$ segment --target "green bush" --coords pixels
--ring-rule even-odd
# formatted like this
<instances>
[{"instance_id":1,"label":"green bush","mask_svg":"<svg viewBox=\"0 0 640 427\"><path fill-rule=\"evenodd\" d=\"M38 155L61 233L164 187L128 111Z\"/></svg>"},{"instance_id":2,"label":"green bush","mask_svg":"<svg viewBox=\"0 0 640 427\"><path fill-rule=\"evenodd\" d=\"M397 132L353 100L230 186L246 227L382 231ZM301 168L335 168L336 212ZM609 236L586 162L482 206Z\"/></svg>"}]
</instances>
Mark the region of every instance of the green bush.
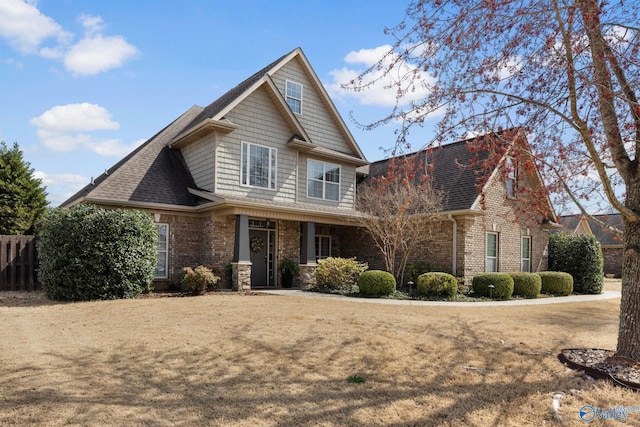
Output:
<instances>
[{"instance_id":1,"label":"green bush","mask_svg":"<svg viewBox=\"0 0 640 427\"><path fill-rule=\"evenodd\" d=\"M574 290L579 293L596 294L601 293L604 285L603 256L600 244L594 236L590 234L574 234L570 235L563 233L557 233L550 236L549 243L549 269L553 271L559 271L571 274L574 280Z\"/></svg>"},{"instance_id":2,"label":"green bush","mask_svg":"<svg viewBox=\"0 0 640 427\"><path fill-rule=\"evenodd\" d=\"M513 295L521 296L525 298L538 298L541 290L542 281L539 275L535 273L509 273L514 282L514 288Z\"/></svg>"},{"instance_id":3,"label":"green bush","mask_svg":"<svg viewBox=\"0 0 640 427\"><path fill-rule=\"evenodd\" d=\"M541 293L563 296L570 295L573 291L573 278L570 274L563 272L553 272L550 271L546 272L542 272L536 273L541 277L542 283Z\"/></svg>"},{"instance_id":4,"label":"green bush","mask_svg":"<svg viewBox=\"0 0 640 427\"><path fill-rule=\"evenodd\" d=\"M366 271L361 274L358 280L358 286L360 294L371 296L386 296L396 292L396 280L392 274L388 272L379 270L369 270L371 271Z\"/></svg>"},{"instance_id":5,"label":"green bush","mask_svg":"<svg viewBox=\"0 0 640 427\"><path fill-rule=\"evenodd\" d=\"M71 208L53 209L46 218L39 231L38 255L39 265L38 277L47 297L57 300L75 301L106 299L131 298L150 290L157 262L157 232L154 222L148 214L141 211L131 210L109 210L90 205L77 205Z\"/></svg>"},{"instance_id":6,"label":"green bush","mask_svg":"<svg viewBox=\"0 0 640 427\"><path fill-rule=\"evenodd\" d=\"M319 261L310 284L307 290L323 292L345 292L349 293L358 291L357 285L360 275L367 270L368 265L357 261L356 258L347 258L329 257Z\"/></svg>"},{"instance_id":7,"label":"green bush","mask_svg":"<svg viewBox=\"0 0 640 427\"><path fill-rule=\"evenodd\" d=\"M407 281L411 281L417 285L419 275L429 272L433 272L442 271L441 268L433 264L422 261L415 261L407 264L405 271L405 276Z\"/></svg>"},{"instance_id":8,"label":"green bush","mask_svg":"<svg viewBox=\"0 0 640 427\"><path fill-rule=\"evenodd\" d=\"M473 277L472 284L473 293L478 296L491 297L495 299L510 299L514 290L514 281L509 274L503 273L479 273ZM495 285L492 290L489 285Z\"/></svg>"},{"instance_id":9,"label":"green bush","mask_svg":"<svg viewBox=\"0 0 640 427\"><path fill-rule=\"evenodd\" d=\"M458 280L453 276L447 273L437 272L427 272L429 273L424 273L418 276L416 288L419 295L432 296L443 296L452 297L456 295L458 290Z\"/></svg>"},{"instance_id":10,"label":"green bush","mask_svg":"<svg viewBox=\"0 0 640 427\"><path fill-rule=\"evenodd\" d=\"M207 290L211 290L215 289L220 279L220 276L215 274L212 270L207 267L201 265L193 269L189 267L184 268L185 275L181 283L185 288L188 291L193 295L199 295L203 293Z\"/></svg>"}]
</instances>

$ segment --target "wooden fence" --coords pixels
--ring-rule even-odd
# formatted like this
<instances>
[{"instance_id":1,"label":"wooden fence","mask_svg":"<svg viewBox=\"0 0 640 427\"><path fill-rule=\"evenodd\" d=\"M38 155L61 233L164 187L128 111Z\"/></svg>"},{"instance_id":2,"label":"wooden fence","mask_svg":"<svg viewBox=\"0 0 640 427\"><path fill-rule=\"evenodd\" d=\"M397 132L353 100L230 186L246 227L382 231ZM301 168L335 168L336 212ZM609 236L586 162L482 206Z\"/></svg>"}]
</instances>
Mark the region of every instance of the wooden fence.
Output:
<instances>
[{"instance_id":1,"label":"wooden fence","mask_svg":"<svg viewBox=\"0 0 640 427\"><path fill-rule=\"evenodd\" d=\"M16 236L0 235L0 291L17 291L34 290L37 286L36 263L37 263L36 250L36 240L35 236Z\"/></svg>"}]
</instances>

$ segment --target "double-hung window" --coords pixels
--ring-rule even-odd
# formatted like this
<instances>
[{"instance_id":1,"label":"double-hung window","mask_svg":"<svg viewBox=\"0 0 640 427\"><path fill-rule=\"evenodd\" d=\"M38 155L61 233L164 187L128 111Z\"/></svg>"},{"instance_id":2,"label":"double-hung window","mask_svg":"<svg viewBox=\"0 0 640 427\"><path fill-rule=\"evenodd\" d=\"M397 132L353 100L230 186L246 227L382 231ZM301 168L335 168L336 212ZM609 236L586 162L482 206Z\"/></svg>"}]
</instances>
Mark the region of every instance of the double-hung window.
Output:
<instances>
[{"instance_id":1,"label":"double-hung window","mask_svg":"<svg viewBox=\"0 0 640 427\"><path fill-rule=\"evenodd\" d=\"M488 232L486 238L486 272L498 272L498 233L494 232Z\"/></svg>"},{"instance_id":2,"label":"double-hung window","mask_svg":"<svg viewBox=\"0 0 640 427\"><path fill-rule=\"evenodd\" d=\"M292 111L297 114L302 114L302 93L303 89L302 85L291 81L286 81L286 100Z\"/></svg>"},{"instance_id":3,"label":"double-hung window","mask_svg":"<svg viewBox=\"0 0 640 427\"><path fill-rule=\"evenodd\" d=\"M516 182L517 176L515 163L512 157L507 157L505 160L506 175L505 180L506 193L507 197L514 198L516 197Z\"/></svg>"},{"instance_id":4,"label":"double-hung window","mask_svg":"<svg viewBox=\"0 0 640 427\"><path fill-rule=\"evenodd\" d=\"M248 186L259 187L276 190L276 166L277 150L273 148L242 142L241 175L241 184Z\"/></svg>"},{"instance_id":5,"label":"double-hung window","mask_svg":"<svg viewBox=\"0 0 640 427\"><path fill-rule=\"evenodd\" d=\"M160 279L164 279L168 278L168 264L169 228L168 224L156 224L158 234L157 247L157 262L154 275L154 278Z\"/></svg>"},{"instance_id":6,"label":"double-hung window","mask_svg":"<svg viewBox=\"0 0 640 427\"><path fill-rule=\"evenodd\" d=\"M339 201L340 191L340 166L333 164L309 159L308 163L307 196L311 198L316 198L335 201Z\"/></svg>"},{"instance_id":7,"label":"double-hung window","mask_svg":"<svg viewBox=\"0 0 640 427\"><path fill-rule=\"evenodd\" d=\"M522 236L521 243L521 272L531 272L531 236Z\"/></svg>"}]
</instances>

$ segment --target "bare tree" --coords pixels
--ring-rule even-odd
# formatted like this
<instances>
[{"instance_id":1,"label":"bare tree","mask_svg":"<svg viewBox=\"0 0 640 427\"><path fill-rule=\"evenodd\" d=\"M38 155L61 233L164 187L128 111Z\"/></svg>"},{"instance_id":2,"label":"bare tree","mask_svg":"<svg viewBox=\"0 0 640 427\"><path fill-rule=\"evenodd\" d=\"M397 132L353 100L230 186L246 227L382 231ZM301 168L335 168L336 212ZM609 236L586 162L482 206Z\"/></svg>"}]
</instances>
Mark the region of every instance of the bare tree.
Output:
<instances>
[{"instance_id":1,"label":"bare tree","mask_svg":"<svg viewBox=\"0 0 640 427\"><path fill-rule=\"evenodd\" d=\"M640 38L637 3L620 0L425 0L411 2L402 23L387 31L397 40L380 62L347 87L362 91L377 80L371 76L394 76L398 100L419 89L428 94L405 109L400 101L389 115L371 126L400 119L405 123L398 143L404 142L410 129L436 114L440 116L435 145L468 131L487 132L502 127L524 127L530 131L530 151L535 157L549 190L578 205L583 212L611 206L624 217L624 246L621 312L617 354L640 360L640 161L640 107L638 100ZM398 70L406 70L399 79Z\"/></svg>"},{"instance_id":2,"label":"bare tree","mask_svg":"<svg viewBox=\"0 0 640 427\"><path fill-rule=\"evenodd\" d=\"M383 256L385 262L386 270L394 275L401 285L404 281L404 271L409 257L419 245L428 240L430 227L438 216L442 201L442 195L433 189L424 165L418 158L411 155L389 159L387 168L379 174L373 174L368 181L358 187L356 206L361 215L356 220L357 224L368 233Z\"/></svg>"}]
</instances>

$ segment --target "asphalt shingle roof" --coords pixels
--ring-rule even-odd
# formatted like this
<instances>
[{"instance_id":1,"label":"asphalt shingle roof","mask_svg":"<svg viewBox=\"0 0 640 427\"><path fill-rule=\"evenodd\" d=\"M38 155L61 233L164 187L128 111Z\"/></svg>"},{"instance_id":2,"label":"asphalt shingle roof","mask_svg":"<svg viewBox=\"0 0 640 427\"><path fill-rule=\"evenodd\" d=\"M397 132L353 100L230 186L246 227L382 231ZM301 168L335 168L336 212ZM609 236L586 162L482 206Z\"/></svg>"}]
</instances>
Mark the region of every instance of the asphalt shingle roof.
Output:
<instances>
[{"instance_id":1,"label":"asphalt shingle roof","mask_svg":"<svg viewBox=\"0 0 640 427\"><path fill-rule=\"evenodd\" d=\"M622 241L620 237L589 218L587 220L592 232L601 245L609 246L610 245L622 245ZM623 222L622 215L617 213L610 214L593 215L599 220L611 227L614 227L620 230L623 230ZM577 227L581 219L581 215L568 215L560 217L560 223L563 227L562 231L569 233L573 233Z\"/></svg>"}]
</instances>

